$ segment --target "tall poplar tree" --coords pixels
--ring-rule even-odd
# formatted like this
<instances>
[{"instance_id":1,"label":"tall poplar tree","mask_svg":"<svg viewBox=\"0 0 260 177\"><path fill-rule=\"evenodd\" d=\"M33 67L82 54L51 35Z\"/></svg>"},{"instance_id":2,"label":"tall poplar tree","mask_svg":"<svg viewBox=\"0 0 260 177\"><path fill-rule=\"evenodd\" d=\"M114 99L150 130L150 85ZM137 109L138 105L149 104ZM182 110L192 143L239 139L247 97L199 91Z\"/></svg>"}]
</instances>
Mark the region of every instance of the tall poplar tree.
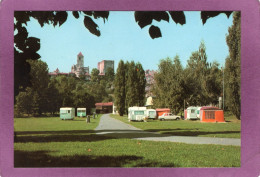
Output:
<instances>
[{"instance_id":1,"label":"tall poplar tree","mask_svg":"<svg viewBox=\"0 0 260 177\"><path fill-rule=\"evenodd\" d=\"M137 88L137 94L138 106L143 106L145 101L145 89L146 83L145 72L141 64L138 62L135 69L136 69L137 81L137 85L136 90Z\"/></svg>"},{"instance_id":2,"label":"tall poplar tree","mask_svg":"<svg viewBox=\"0 0 260 177\"><path fill-rule=\"evenodd\" d=\"M228 107L231 111L236 117L237 119L241 119L241 88L241 72L240 68L241 60L241 16L240 12L234 12L233 17L233 24L229 29L228 31L229 33L226 38L226 41L229 48L229 55L226 60L226 66L225 71L226 77L226 87L227 85L226 93L226 97L225 97L228 104Z\"/></svg>"},{"instance_id":3,"label":"tall poplar tree","mask_svg":"<svg viewBox=\"0 0 260 177\"><path fill-rule=\"evenodd\" d=\"M189 84L185 87L190 91L187 95L187 96L186 100L189 105L195 105L193 106L200 105L207 105L212 102L208 96L207 87L207 76L209 73L209 65L207 61L206 48L204 42L202 41L199 47L198 51L193 52L189 60L188 59L188 63L185 74L186 73L187 74L186 79L186 84Z\"/></svg>"},{"instance_id":4,"label":"tall poplar tree","mask_svg":"<svg viewBox=\"0 0 260 177\"><path fill-rule=\"evenodd\" d=\"M115 89L114 93L115 97L115 104L117 108L118 112L120 116L123 116L125 109L125 76L125 66L123 61L121 60L120 59L115 77L114 86L115 84Z\"/></svg>"},{"instance_id":5,"label":"tall poplar tree","mask_svg":"<svg viewBox=\"0 0 260 177\"><path fill-rule=\"evenodd\" d=\"M134 61L132 61L126 65L127 71L126 75L127 75L125 82L126 87L125 92L126 90L126 109L128 109L128 107L137 106L137 98L138 100L137 93L138 93L137 86L137 76L136 69Z\"/></svg>"}]
</instances>

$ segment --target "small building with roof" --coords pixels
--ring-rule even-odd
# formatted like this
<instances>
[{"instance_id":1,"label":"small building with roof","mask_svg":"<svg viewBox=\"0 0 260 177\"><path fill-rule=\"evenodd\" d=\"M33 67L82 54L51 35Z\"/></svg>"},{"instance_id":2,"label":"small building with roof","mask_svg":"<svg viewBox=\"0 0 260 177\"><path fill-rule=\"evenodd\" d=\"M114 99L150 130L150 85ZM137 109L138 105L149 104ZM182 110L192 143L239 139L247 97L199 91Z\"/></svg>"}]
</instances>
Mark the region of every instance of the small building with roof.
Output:
<instances>
[{"instance_id":1,"label":"small building with roof","mask_svg":"<svg viewBox=\"0 0 260 177\"><path fill-rule=\"evenodd\" d=\"M113 102L109 102L105 103L96 103L95 105L96 109L96 113L112 113L113 111Z\"/></svg>"}]
</instances>

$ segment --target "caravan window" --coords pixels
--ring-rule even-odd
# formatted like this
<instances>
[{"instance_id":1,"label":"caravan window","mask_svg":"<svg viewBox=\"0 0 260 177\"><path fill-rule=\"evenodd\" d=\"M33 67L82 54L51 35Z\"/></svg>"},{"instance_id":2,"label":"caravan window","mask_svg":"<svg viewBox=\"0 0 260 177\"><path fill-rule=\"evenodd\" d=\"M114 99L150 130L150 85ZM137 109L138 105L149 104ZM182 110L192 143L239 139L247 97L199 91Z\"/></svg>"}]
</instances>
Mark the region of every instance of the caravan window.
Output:
<instances>
[{"instance_id":1,"label":"caravan window","mask_svg":"<svg viewBox=\"0 0 260 177\"><path fill-rule=\"evenodd\" d=\"M68 110L68 113L70 113L70 110Z\"/></svg>"},{"instance_id":2,"label":"caravan window","mask_svg":"<svg viewBox=\"0 0 260 177\"><path fill-rule=\"evenodd\" d=\"M65 110L60 110L61 115L62 114L66 114L68 112Z\"/></svg>"},{"instance_id":3,"label":"caravan window","mask_svg":"<svg viewBox=\"0 0 260 177\"><path fill-rule=\"evenodd\" d=\"M193 109L191 109L191 113L195 113L195 110Z\"/></svg>"},{"instance_id":4,"label":"caravan window","mask_svg":"<svg viewBox=\"0 0 260 177\"><path fill-rule=\"evenodd\" d=\"M144 115L144 111L134 111L134 115Z\"/></svg>"},{"instance_id":5,"label":"caravan window","mask_svg":"<svg viewBox=\"0 0 260 177\"><path fill-rule=\"evenodd\" d=\"M156 112L154 111L149 111L149 116L156 116Z\"/></svg>"}]
</instances>

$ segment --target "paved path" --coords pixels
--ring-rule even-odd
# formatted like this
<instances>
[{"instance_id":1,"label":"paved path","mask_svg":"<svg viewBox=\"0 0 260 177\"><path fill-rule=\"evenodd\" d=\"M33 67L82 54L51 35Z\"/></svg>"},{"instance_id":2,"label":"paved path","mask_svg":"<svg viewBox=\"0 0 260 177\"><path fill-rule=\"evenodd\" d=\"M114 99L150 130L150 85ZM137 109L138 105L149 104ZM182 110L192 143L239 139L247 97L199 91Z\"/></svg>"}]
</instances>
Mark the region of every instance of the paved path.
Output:
<instances>
[{"instance_id":1,"label":"paved path","mask_svg":"<svg viewBox=\"0 0 260 177\"><path fill-rule=\"evenodd\" d=\"M115 119L110 117L109 114L104 114L101 118L100 122L98 126L95 130L97 135L98 134L107 136L111 136L117 138L128 138L141 140L158 141L176 142L192 144L209 144L228 145L241 146L241 141L240 139L232 138L221 138L205 137L183 136L176 136L161 134L153 132L147 132Z\"/></svg>"}]
</instances>

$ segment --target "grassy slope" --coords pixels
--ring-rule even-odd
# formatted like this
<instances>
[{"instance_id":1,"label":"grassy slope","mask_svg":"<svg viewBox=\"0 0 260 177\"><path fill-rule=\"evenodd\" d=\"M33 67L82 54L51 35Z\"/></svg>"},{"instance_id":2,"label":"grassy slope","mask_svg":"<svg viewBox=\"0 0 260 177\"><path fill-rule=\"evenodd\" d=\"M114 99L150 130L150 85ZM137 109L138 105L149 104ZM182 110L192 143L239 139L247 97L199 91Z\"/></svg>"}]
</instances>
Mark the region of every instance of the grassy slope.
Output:
<instances>
[{"instance_id":1,"label":"grassy slope","mask_svg":"<svg viewBox=\"0 0 260 177\"><path fill-rule=\"evenodd\" d=\"M241 134L241 125L240 121L236 120L234 116L230 115L225 116L225 118L227 122L225 123L202 123L199 121L189 121L184 120L176 121L175 120L171 121L167 121L151 120L147 122L129 122L126 115L122 117L121 117L117 115L112 115L111 113L111 117L115 118L121 121L132 125L138 128L145 130L145 131L158 132L162 134L169 134L179 136L198 136L211 137L234 138L240 138Z\"/></svg>"},{"instance_id":2,"label":"grassy slope","mask_svg":"<svg viewBox=\"0 0 260 177\"><path fill-rule=\"evenodd\" d=\"M18 134L14 145L15 167L223 167L236 167L240 166L240 147L230 146L204 145L192 145L180 143L160 142L145 141L131 140L123 138L116 139L109 137L94 134L93 129L98 125L99 119L91 119L91 123L87 124L83 118L77 118L72 121L62 121L58 118L17 118L15 121L15 130Z\"/></svg>"}]
</instances>

